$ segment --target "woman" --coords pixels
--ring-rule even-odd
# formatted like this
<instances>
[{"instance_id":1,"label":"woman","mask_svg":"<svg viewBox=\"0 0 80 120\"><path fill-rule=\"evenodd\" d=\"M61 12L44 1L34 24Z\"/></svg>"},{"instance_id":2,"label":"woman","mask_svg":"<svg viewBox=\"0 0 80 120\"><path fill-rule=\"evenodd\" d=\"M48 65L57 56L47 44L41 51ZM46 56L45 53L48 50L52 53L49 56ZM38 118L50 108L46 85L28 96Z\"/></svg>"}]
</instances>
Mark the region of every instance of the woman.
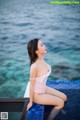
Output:
<instances>
[{"instance_id":1,"label":"woman","mask_svg":"<svg viewBox=\"0 0 80 120\"><path fill-rule=\"evenodd\" d=\"M33 102L40 104L48 105L52 105L55 106L52 110L48 118L48 120L53 120L55 117L60 111L64 106L64 102L67 100L67 96L63 93L57 90L47 86L46 83L47 79L51 72L51 66L48 64L46 62L43 57L47 52L46 47L43 43L42 41L37 38L34 39L29 41L27 46L29 58L30 58L30 100L27 106L27 110L31 107Z\"/></svg>"}]
</instances>

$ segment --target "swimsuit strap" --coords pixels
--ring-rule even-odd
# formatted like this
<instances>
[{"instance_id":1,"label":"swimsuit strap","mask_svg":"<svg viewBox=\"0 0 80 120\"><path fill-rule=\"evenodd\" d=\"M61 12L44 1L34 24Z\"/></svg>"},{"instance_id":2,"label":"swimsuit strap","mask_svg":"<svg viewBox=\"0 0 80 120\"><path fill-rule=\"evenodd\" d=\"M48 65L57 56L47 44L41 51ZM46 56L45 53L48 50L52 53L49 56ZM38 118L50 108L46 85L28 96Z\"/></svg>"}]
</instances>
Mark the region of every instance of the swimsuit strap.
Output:
<instances>
[{"instance_id":1,"label":"swimsuit strap","mask_svg":"<svg viewBox=\"0 0 80 120\"><path fill-rule=\"evenodd\" d=\"M32 78L31 76L29 79L36 79L36 77ZM36 61L37 67L38 69L38 63ZM37 69L37 71L38 71L38 70Z\"/></svg>"},{"instance_id":2,"label":"swimsuit strap","mask_svg":"<svg viewBox=\"0 0 80 120\"><path fill-rule=\"evenodd\" d=\"M45 77L49 75L51 71L51 67L50 70L45 74L39 77L30 78L32 77L29 78L31 79L40 79Z\"/></svg>"},{"instance_id":3,"label":"swimsuit strap","mask_svg":"<svg viewBox=\"0 0 80 120\"><path fill-rule=\"evenodd\" d=\"M51 71L51 67L50 65L50 70L45 74L39 77L33 77L35 78L30 77L29 79L38 79L43 77L43 78L47 76ZM38 64L37 62L37 67L39 67Z\"/></svg>"}]
</instances>

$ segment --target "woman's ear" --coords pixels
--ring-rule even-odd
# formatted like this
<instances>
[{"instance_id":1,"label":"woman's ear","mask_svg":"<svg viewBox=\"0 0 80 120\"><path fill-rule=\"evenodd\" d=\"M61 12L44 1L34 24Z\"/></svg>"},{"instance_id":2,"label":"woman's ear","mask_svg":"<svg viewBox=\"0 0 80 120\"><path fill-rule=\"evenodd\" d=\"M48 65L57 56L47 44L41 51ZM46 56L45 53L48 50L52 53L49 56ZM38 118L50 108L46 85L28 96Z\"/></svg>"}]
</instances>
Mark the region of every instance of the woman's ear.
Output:
<instances>
[{"instance_id":1,"label":"woman's ear","mask_svg":"<svg viewBox=\"0 0 80 120\"><path fill-rule=\"evenodd\" d=\"M38 54L38 50L36 50L35 53Z\"/></svg>"}]
</instances>

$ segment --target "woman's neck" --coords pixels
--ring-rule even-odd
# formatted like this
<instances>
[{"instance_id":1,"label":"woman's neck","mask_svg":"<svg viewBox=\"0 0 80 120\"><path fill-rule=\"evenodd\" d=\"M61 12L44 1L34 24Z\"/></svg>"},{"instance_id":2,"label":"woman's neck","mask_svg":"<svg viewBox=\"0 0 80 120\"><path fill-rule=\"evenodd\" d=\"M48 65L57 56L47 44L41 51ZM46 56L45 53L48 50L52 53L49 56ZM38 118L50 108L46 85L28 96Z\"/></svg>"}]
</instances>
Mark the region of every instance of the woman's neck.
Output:
<instances>
[{"instance_id":1,"label":"woman's neck","mask_svg":"<svg viewBox=\"0 0 80 120\"><path fill-rule=\"evenodd\" d=\"M41 61L40 62L44 61L44 60L43 56L39 56L37 59L37 61Z\"/></svg>"}]
</instances>

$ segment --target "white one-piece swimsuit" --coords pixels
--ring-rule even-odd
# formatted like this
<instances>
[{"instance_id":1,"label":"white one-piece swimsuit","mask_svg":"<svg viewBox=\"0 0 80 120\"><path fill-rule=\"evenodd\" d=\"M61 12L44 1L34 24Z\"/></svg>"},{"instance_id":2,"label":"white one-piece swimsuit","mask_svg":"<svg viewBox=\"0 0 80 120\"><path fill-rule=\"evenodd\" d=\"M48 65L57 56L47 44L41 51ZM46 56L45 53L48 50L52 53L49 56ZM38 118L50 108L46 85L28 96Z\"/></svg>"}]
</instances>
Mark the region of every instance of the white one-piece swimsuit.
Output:
<instances>
[{"instance_id":1,"label":"white one-piece swimsuit","mask_svg":"<svg viewBox=\"0 0 80 120\"><path fill-rule=\"evenodd\" d=\"M33 78L30 77L30 79L35 79L34 86L34 92L36 92L40 94L43 93L45 93L46 85L46 83L47 79L51 72L51 65L50 68L48 72L46 74L39 77Z\"/></svg>"}]
</instances>

